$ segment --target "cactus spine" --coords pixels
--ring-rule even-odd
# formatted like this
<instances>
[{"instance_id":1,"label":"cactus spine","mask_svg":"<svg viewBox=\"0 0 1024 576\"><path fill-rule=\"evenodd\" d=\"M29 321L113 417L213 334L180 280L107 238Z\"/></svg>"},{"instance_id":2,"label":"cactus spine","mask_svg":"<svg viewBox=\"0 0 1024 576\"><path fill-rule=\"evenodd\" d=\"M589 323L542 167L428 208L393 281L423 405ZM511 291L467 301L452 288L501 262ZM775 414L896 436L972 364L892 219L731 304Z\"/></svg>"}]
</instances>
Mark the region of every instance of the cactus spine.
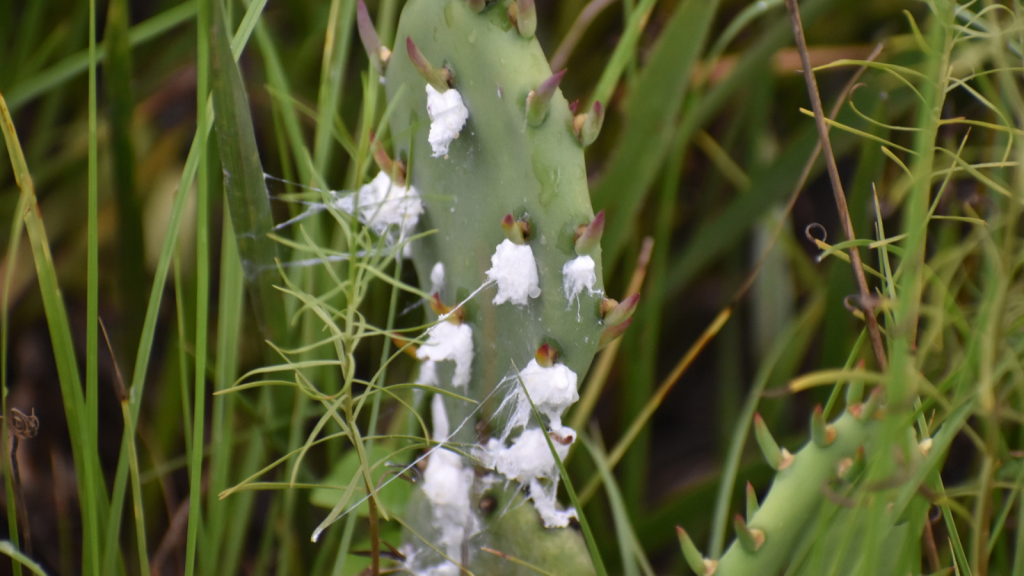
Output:
<instances>
[{"instance_id":1,"label":"cactus spine","mask_svg":"<svg viewBox=\"0 0 1024 576\"><path fill-rule=\"evenodd\" d=\"M408 167L407 178L424 200L418 231L437 230L412 244L412 259L424 290L435 295L431 308L438 317L463 301L459 317L438 325L417 355L430 359L429 373L421 379L485 404L481 407L437 396L433 412L435 432L451 429L450 442L459 443L505 476L476 477L467 496L473 504L469 510L431 497L429 481L446 473L461 478L471 462L465 459L445 473L438 464L428 463L426 488L407 512L418 533L433 535L433 541L446 544L448 561L413 538L408 539L420 558L408 568L415 573L458 573L458 563L477 573L526 574L532 570L480 551L484 545L557 574L593 574L593 567L581 538L574 530L545 528L566 524L569 515L556 505L549 451L535 440L549 427L552 440L567 450L576 433L561 426L560 415L600 345L621 334L637 301L633 297L617 307L604 306L600 243L604 215L595 218L589 199L582 146L594 140L604 114L600 104L576 119L557 86L565 71L553 74L535 37L536 13L533 1L409 0L402 13L396 35L397 48L387 61L385 80L395 161ZM520 410L503 410L515 396L517 370L546 421L539 424ZM471 362L441 351L446 344L434 336L443 324L445 333L472 334ZM476 426L457 426L469 417L488 420L493 414L500 419L491 429L506 431L481 452ZM514 478L528 487L535 506L506 507L506 502L522 493L505 485ZM545 448L546 455L527 451L528 439ZM451 521L464 527L462 538L451 537ZM503 381L508 390L483 403ZM370 51L381 53L371 40Z\"/></svg>"}]
</instances>

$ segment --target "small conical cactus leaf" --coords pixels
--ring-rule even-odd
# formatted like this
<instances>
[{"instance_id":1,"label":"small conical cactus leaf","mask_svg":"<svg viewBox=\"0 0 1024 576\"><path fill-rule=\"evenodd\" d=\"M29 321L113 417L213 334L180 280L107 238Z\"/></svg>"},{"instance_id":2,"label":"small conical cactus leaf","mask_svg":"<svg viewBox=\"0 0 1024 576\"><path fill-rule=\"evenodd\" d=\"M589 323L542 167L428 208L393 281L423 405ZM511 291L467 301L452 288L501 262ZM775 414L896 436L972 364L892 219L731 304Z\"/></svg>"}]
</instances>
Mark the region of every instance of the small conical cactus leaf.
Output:
<instances>
[{"instance_id":1,"label":"small conical cactus leaf","mask_svg":"<svg viewBox=\"0 0 1024 576\"><path fill-rule=\"evenodd\" d=\"M835 428L825 422L822 405L818 404L812 413L811 422L811 436L814 443L820 447L826 447L834 441L836 433Z\"/></svg>"},{"instance_id":2,"label":"small conical cactus leaf","mask_svg":"<svg viewBox=\"0 0 1024 576\"><path fill-rule=\"evenodd\" d=\"M760 550L766 540L766 536L764 531L748 526L742 515L738 514L734 516L734 528L739 542L748 553L754 553Z\"/></svg>"},{"instance_id":3,"label":"small conical cactus leaf","mask_svg":"<svg viewBox=\"0 0 1024 576\"><path fill-rule=\"evenodd\" d=\"M776 470L781 470L787 467L791 462L793 457L788 451L780 448L768 429L763 419L758 412L754 416L755 437L760 448L766 460L771 467Z\"/></svg>"},{"instance_id":4,"label":"small conical cactus leaf","mask_svg":"<svg viewBox=\"0 0 1024 576\"><path fill-rule=\"evenodd\" d=\"M575 244L575 249L577 254L584 255L588 254L600 245L600 241L605 227L605 217L603 209L597 213L592 221L588 225L579 227Z\"/></svg>"},{"instance_id":5,"label":"small conical cactus leaf","mask_svg":"<svg viewBox=\"0 0 1024 576\"><path fill-rule=\"evenodd\" d=\"M622 323L631 318L637 306L640 296L638 292L621 302L616 304L613 308L604 315L605 324L609 326L614 326ZM605 305L602 301L602 307Z\"/></svg>"},{"instance_id":6,"label":"small conical cactus leaf","mask_svg":"<svg viewBox=\"0 0 1024 576\"><path fill-rule=\"evenodd\" d=\"M573 129L578 139L583 146L588 146L596 140L602 127L604 119L604 108L600 102L595 101L590 112L575 116L573 122Z\"/></svg>"},{"instance_id":7,"label":"small conical cactus leaf","mask_svg":"<svg viewBox=\"0 0 1024 576\"><path fill-rule=\"evenodd\" d=\"M750 522L759 509L759 503L756 492L749 480L746 485L746 516L747 522Z\"/></svg>"},{"instance_id":8,"label":"small conical cactus leaf","mask_svg":"<svg viewBox=\"0 0 1024 576\"><path fill-rule=\"evenodd\" d=\"M699 551L685 530L681 526L676 526L677 535L684 558L687 564L694 573L698 576L710 576L714 574L717 563L711 560L705 559Z\"/></svg>"},{"instance_id":9,"label":"small conical cactus leaf","mask_svg":"<svg viewBox=\"0 0 1024 576\"><path fill-rule=\"evenodd\" d=\"M538 85L538 87L529 93L526 100L526 118L529 125L535 127L539 126L544 122L548 115L551 99L557 89L560 82L567 70L563 70L553 74Z\"/></svg>"}]
</instances>

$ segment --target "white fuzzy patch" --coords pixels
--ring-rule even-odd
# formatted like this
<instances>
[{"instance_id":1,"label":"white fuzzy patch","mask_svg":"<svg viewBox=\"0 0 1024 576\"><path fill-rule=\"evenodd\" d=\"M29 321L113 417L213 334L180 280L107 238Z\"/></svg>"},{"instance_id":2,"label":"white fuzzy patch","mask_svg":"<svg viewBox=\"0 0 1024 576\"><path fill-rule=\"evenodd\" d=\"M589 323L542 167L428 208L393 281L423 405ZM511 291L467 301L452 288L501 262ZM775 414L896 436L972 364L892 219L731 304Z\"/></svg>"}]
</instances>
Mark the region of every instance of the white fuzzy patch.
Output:
<instances>
[{"instance_id":1,"label":"white fuzzy patch","mask_svg":"<svg viewBox=\"0 0 1024 576\"><path fill-rule=\"evenodd\" d=\"M539 412L548 417L550 428L556 429L561 427L561 416L565 410L579 399L577 388L577 374L563 364L557 363L550 367L541 367L535 359L531 359L527 366L518 374L530 397L527 397L518 381L514 382L514 391L505 399L515 403L507 424L503 439L515 428L526 425L532 417L531 399Z\"/></svg>"},{"instance_id":2,"label":"white fuzzy patch","mask_svg":"<svg viewBox=\"0 0 1024 576\"><path fill-rule=\"evenodd\" d=\"M470 380L472 360L474 354L472 336L472 328L467 324L456 325L443 320L430 329L428 341L417 349L417 357L421 359L427 359L435 361L454 361L456 365L452 383L456 387L465 387Z\"/></svg>"},{"instance_id":3,"label":"white fuzzy patch","mask_svg":"<svg viewBox=\"0 0 1024 576\"><path fill-rule=\"evenodd\" d=\"M439 261L433 267L430 274L431 287L430 294L438 293L444 288L445 282L445 268L443 263Z\"/></svg>"},{"instance_id":4,"label":"white fuzzy patch","mask_svg":"<svg viewBox=\"0 0 1024 576\"><path fill-rule=\"evenodd\" d=\"M459 133L464 126L469 114L460 94L456 89L450 88L443 93L439 92L428 83L426 87L427 97L427 112L431 122L428 140L432 148L433 157L447 156L451 141L458 137Z\"/></svg>"},{"instance_id":5,"label":"white fuzzy patch","mask_svg":"<svg viewBox=\"0 0 1024 576\"><path fill-rule=\"evenodd\" d=\"M564 527L576 516L575 510L559 510L556 497L559 478L558 468L545 438L545 432L538 428L532 428L523 431L514 441L511 447L505 447L503 442L493 438L476 454L483 464L506 476L530 487L530 497L547 528ZM571 428L558 426L552 428L552 435L567 440L575 440L576 433ZM571 443L564 444L553 439L552 443L560 459L564 459L568 453ZM544 484L541 480L550 481Z\"/></svg>"},{"instance_id":6,"label":"white fuzzy patch","mask_svg":"<svg viewBox=\"0 0 1024 576\"><path fill-rule=\"evenodd\" d=\"M528 298L537 298L541 292L536 262L531 247L527 245L518 245L507 239L498 245L491 259L492 266L486 273L487 277L498 284L498 291L493 301L496 306L508 301L519 306L525 305Z\"/></svg>"},{"instance_id":7,"label":"white fuzzy patch","mask_svg":"<svg viewBox=\"0 0 1024 576\"><path fill-rule=\"evenodd\" d=\"M336 208L351 214L356 214L359 220L380 236L387 235L390 243L403 239L411 234L424 210L418 191L410 185L404 188L397 187L385 172L381 171L371 182L361 187L357 193L337 199L334 204Z\"/></svg>"},{"instance_id":8,"label":"white fuzzy patch","mask_svg":"<svg viewBox=\"0 0 1024 576\"><path fill-rule=\"evenodd\" d=\"M441 533L440 543L444 545L448 556L452 558L461 558L462 553L461 548L466 537L479 531L479 526L471 507L470 493L474 477L473 468L463 467L460 456L440 447L431 454L425 471L422 489L432 505L432 523ZM435 394L432 401L433 435L435 441L442 442L447 441L450 428L443 397L439 394Z\"/></svg>"},{"instance_id":9,"label":"white fuzzy patch","mask_svg":"<svg viewBox=\"0 0 1024 576\"><path fill-rule=\"evenodd\" d=\"M564 265L562 270L563 276L563 289L570 306L574 299L578 301L578 297L585 288L591 296L595 293L594 286L597 280L595 269L595 262L590 256L584 255L569 261Z\"/></svg>"},{"instance_id":10,"label":"white fuzzy patch","mask_svg":"<svg viewBox=\"0 0 1024 576\"><path fill-rule=\"evenodd\" d=\"M436 371L436 361L428 359L422 362L419 369L419 373L415 383L417 384L429 386L437 386L439 383L438 377Z\"/></svg>"}]
</instances>

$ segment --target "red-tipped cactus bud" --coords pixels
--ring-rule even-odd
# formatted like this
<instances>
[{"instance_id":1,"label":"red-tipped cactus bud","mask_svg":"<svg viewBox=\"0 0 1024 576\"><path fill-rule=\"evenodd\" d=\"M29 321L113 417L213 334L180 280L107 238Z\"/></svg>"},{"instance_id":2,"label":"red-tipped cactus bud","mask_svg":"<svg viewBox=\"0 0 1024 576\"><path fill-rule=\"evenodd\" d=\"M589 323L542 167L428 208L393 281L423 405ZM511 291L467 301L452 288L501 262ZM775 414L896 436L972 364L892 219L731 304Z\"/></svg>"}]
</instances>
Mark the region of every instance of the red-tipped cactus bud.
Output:
<instances>
[{"instance_id":1,"label":"red-tipped cactus bud","mask_svg":"<svg viewBox=\"0 0 1024 576\"><path fill-rule=\"evenodd\" d=\"M587 225L582 225L577 229L575 243L575 251L580 255L584 255L589 253L599 246L605 225L605 218L604 211L602 210L597 213L592 221Z\"/></svg>"},{"instance_id":2,"label":"red-tipped cactus bud","mask_svg":"<svg viewBox=\"0 0 1024 576\"><path fill-rule=\"evenodd\" d=\"M407 37L407 52L412 63L424 80L432 86L440 93L446 92L450 87L451 77L450 72L446 69L436 69L427 60L419 50L411 37Z\"/></svg>"},{"instance_id":3,"label":"red-tipped cactus bud","mask_svg":"<svg viewBox=\"0 0 1024 576\"><path fill-rule=\"evenodd\" d=\"M746 485L746 516L747 522L753 521L752 520L759 509L759 504L756 492L749 480Z\"/></svg>"},{"instance_id":4,"label":"red-tipped cactus bud","mask_svg":"<svg viewBox=\"0 0 1024 576\"><path fill-rule=\"evenodd\" d=\"M395 161L390 158L380 141L376 139L374 134L371 133L371 148L374 159L381 171L387 174L396 185L400 187L405 187L406 181L406 173L404 164L400 161Z\"/></svg>"},{"instance_id":5,"label":"red-tipped cactus bud","mask_svg":"<svg viewBox=\"0 0 1024 576\"><path fill-rule=\"evenodd\" d=\"M557 358L557 351L554 347L547 343L543 343L538 349L535 354L535 359L540 366L548 368L554 365Z\"/></svg>"},{"instance_id":6,"label":"red-tipped cactus bud","mask_svg":"<svg viewBox=\"0 0 1024 576\"><path fill-rule=\"evenodd\" d=\"M383 73L383 68L390 56L391 52L385 47L381 43L367 9L363 0L359 0L357 4L357 27L359 36L370 61L380 75Z\"/></svg>"},{"instance_id":7,"label":"red-tipped cactus bud","mask_svg":"<svg viewBox=\"0 0 1024 576\"><path fill-rule=\"evenodd\" d=\"M626 331L634 319L631 318L619 324L613 326L609 326L605 328L600 337L598 349L601 349L617 339Z\"/></svg>"},{"instance_id":8,"label":"red-tipped cactus bud","mask_svg":"<svg viewBox=\"0 0 1024 576\"><path fill-rule=\"evenodd\" d=\"M715 572L717 565L716 561L704 558L695 545L690 537L682 527L676 526L677 535L684 558L686 562L692 571L699 576L711 576Z\"/></svg>"},{"instance_id":9,"label":"red-tipped cactus bud","mask_svg":"<svg viewBox=\"0 0 1024 576\"><path fill-rule=\"evenodd\" d=\"M535 127L541 125L547 117L550 106L550 101L567 70L563 70L555 73L541 83L536 89L531 91L528 96L526 102L526 116L528 125Z\"/></svg>"},{"instance_id":10,"label":"red-tipped cactus bud","mask_svg":"<svg viewBox=\"0 0 1024 576\"><path fill-rule=\"evenodd\" d=\"M512 214L508 214L502 218L501 226L506 236L511 242L520 245L524 244L529 237L531 230L531 226L529 222L526 218L515 220Z\"/></svg>"},{"instance_id":11,"label":"red-tipped cactus bud","mask_svg":"<svg viewBox=\"0 0 1024 576\"><path fill-rule=\"evenodd\" d=\"M734 526L738 540L743 548L749 553L755 553L764 545L766 538L765 533L761 530L749 527L741 515L738 514L734 516Z\"/></svg>"},{"instance_id":12,"label":"red-tipped cactus bud","mask_svg":"<svg viewBox=\"0 0 1024 576\"><path fill-rule=\"evenodd\" d=\"M461 325L464 318L464 309L462 308L453 311L453 309L442 302L438 293L435 292L430 301L430 308L440 317L446 317L447 320L452 323L457 325Z\"/></svg>"},{"instance_id":13,"label":"red-tipped cactus bud","mask_svg":"<svg viewBox=\"0 0 1024 576\"><path fill-rule=\"evenodd\" d=\"M619 324L631 318L637 306L640 296L638 292L619 303L611 310L604 315L604 321L607 326L611 326ZM602 302L602 311L604 308L604 302Z\"/></svg>"},{"instance_id":14,"label":"red-tipped cactus bud","mask_svg":"<svg viewBox=\"0 0 1024 576\"><path fill-rule=\"evenodd\" d=\"M826 447L832 443L836 436L836 432L835 427L825 422L822 405L818 404L812 414L811 421L811 436L812 440L817 446L822 448Z\"/></svg>"},{"instance_id":15,"label":"red-tipped cactus bud","mask_svg":"<svg viewBox=\"0 0 1024 576\"><path fill-rule=\"evenodd\" d=\"M588 146L594 142L598 136L603 125L605 112L603 107L600 102L595 101L591 111L587 113L576 115L573 120L573 131L577 138L583 146Z\"/></svg>"},{"instance_id":16,"label":"red-tipped cactus bud","mask_svg":"<svg viewBox=\"0 0 1024 576\"><path fill-rule=\"evenodd\" d=\"M526 38L532 38L535 34L537 23L537 17L535 4L534 0L517 0L512 4L516 6L516 13L515 24L520 35Z\"/></svg>"},{"instance_id":17,"label":"red-tipped cactus bud","mask_svg":"<svg viewBox=\"0 0 1024 576\"><path fill-rule=\"evenodd\" d=\"M759 413L755 413L754 418L755 437L760 448L766 460L771 467L776 470L782 470L790 465L794 457L786 450L780 448L768 429L763 419Z\"/></svg>"}]
</instances>

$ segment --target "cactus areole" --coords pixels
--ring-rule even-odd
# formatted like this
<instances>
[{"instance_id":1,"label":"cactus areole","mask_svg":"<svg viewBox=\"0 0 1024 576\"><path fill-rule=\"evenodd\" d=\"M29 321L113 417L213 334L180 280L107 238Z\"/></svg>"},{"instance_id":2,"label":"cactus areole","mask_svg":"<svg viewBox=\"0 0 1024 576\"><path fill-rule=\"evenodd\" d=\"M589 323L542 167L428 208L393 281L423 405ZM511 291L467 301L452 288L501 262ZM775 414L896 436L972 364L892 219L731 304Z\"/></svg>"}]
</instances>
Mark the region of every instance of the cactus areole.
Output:
<instances>
[{"instance_id":1,"label":"cactus areole","mask_svg":"<svg viewBox=\"0 0 1024 576\"><path fill-rule=\"evenodd\" d=\"M509 1L495 1L478 11L465 0L409 0L402 13L396 35L396 48L387 64L385 82L395 158L407 165L409 182L419 193L424 206L416 231L437 231L412 243L411 254L423 290L436 291L443 306L462 304L463 317L436 325L429 336L434 350L444 350L443 332L472 337L472 354L424 354L435 385L481 402L480 406L446 397L434 399L433 417L449 420L434 423L434 435L449 430L463 452L477 455L477 462L464 458L461 466L488 465L492 471L476 477L469 489L469 518L450 514L455 496L423 492L410 506L409 519L420 535L429 534L438 550L449 552L447 559L414 537L406 538L411 555L407 568L417 574L458 574L460 563L476 573L503 574L532 573L528 569L480 550L485 545L559 574L593 574L593 568L580 534L565 525L575 512L556 502L558 473L542 434L551 434L563 456L576 433L560 424L561 413L577 398L576 387L591 364L605 328L600 305L603 294L600 243L576 243L581 231L593 222L582 146L573 126L573 116L536 38L522 35L508 17ZM583 287L566 292L566 285L581 285L578 275L565 279L566 265L582 257L593 263ZM543 409L543 423L524 408L519 374L528 369L530 395ZM541 369L530 361L544 344L557 351L554 368ZM492 437L480 439L475 425L459 426L468 419L489 421ZM465 477L449 455L433 467ZM501 502L488 517L479 502L484 498ZM524 492L533 502L517 506ZM451 490L464 490L463 482L452 482Z\"/></svg>"}]
</instances>

